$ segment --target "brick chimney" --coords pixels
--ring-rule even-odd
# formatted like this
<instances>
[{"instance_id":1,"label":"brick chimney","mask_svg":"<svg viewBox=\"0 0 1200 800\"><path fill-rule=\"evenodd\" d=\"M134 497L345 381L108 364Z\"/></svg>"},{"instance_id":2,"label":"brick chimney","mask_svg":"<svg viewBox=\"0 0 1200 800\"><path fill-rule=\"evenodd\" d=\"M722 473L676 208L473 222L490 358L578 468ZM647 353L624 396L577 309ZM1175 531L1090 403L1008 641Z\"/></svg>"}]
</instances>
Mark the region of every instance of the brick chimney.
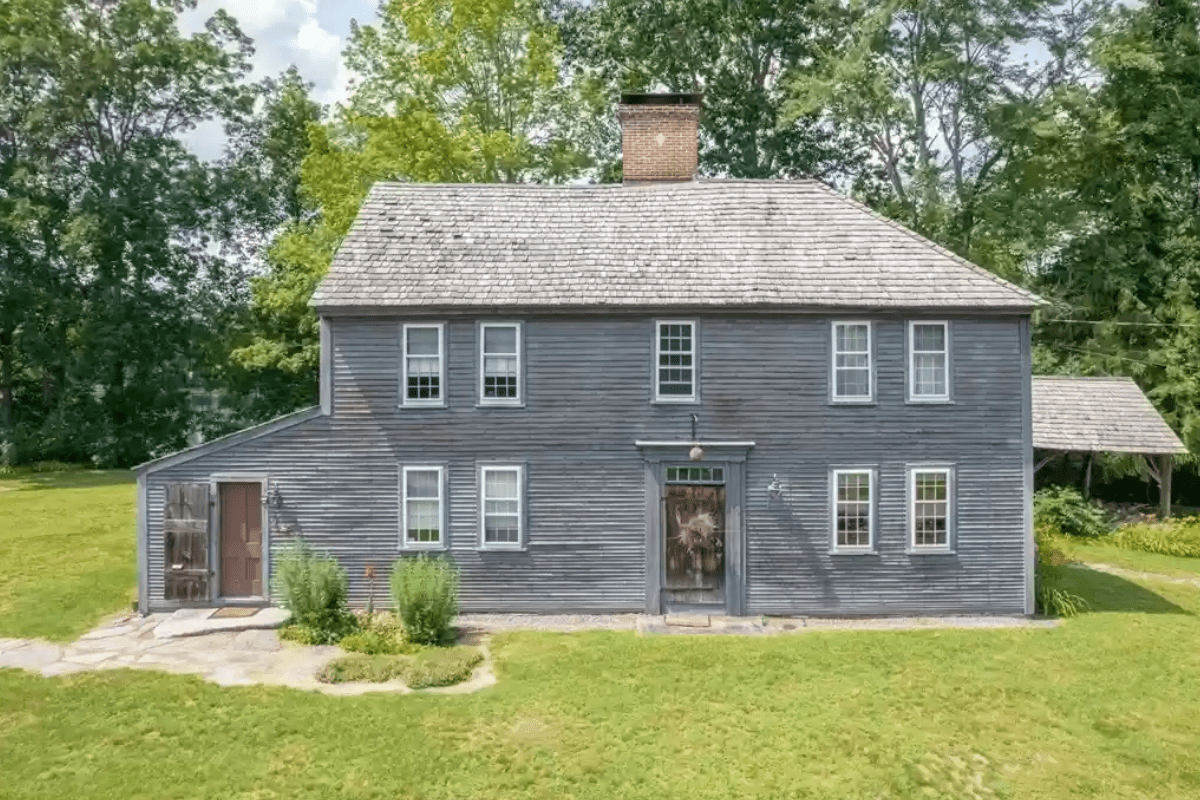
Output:
<instances>
[{"instance_id":1,"label":"brick chimney","mask_svg":"<svg viewBox=\"0 0 1200 800\"><path fill-rule=\"evenodd\" d=\"M698 122L701 94L664 94L623 93L618 108L618 118L622 127L623 181L627 183L659 181L687 181L693 179L697 168L698 148Z\"/></svg>"}]
</instances>

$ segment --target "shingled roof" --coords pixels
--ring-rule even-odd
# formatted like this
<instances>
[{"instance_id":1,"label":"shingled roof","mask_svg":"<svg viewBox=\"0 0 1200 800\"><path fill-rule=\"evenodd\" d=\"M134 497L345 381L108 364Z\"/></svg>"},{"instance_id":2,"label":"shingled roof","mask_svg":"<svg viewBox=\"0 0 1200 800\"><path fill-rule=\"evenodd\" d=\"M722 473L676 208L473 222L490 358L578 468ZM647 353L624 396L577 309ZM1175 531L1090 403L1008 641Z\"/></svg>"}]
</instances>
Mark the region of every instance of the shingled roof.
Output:
<instances>
[{"instance_id":1,"label":"shingled roof","mask_svg":"<svg viewBox=\"0 0 1200 800\"><path fill-rule=\"evenodd\" d=\"M372 189L311 302L324 314L399 308L517 307L555 309L606 307L919 308L1024 311L1041 302L1035 295L1004 281L813 180L702 180L671 184L564 186L493 184L456 185L378 183Z\"/></svg>"},{"instance_id":2,"label":"shingled roof","mask_svg":"<svg viewBox=\"0 0 1200 800\"><path fill-rule=\"evenodd\" d=\"M1186 448L1135 383L1130 378L1052 377L1034 377L1032 387L1033 446L1040 449L1067 451L1161 454L1186 453Z\"/></svg>"}]
</instances>

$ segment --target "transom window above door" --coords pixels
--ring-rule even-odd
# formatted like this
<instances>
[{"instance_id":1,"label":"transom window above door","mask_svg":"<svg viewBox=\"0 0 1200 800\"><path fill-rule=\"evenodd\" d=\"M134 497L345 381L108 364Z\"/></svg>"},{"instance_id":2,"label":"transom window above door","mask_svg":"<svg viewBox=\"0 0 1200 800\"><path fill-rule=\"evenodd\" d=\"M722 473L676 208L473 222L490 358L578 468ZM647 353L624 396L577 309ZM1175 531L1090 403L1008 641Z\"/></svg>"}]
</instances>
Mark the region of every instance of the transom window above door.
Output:
<instances>
[{"instance_id":1,"label":"transom window above door","mask_svg":"<svg viewBox=\"0 0 1200 800\"><path fill-rule=\"evenodd\" d=\"M522 401L521 370L521 323L480 323L480 403L486 405L519 405Z\"/></svg>"},{"instance_id":2,"label":"transom window above door","mask_svg":"<svg viewBox=\"0 0 1200 800\"><path fill-rule=\"evenodd\" d=\"M695 366L696 344L696 323L692 321L660 321L656 323L654 397L655 402L696 402Z\"/></svg>"},{"instance_id":3,"label":"transom window above door","mask_svg":"<svg viewBox=\"0 0 1200 800\"><path fill-rule=\"evenodd\" d=\"M445 394L444 324L405 324L402 328L402 344L403 348L401 402L402 406L445 406Z\"/></svg>"}]
</instances>

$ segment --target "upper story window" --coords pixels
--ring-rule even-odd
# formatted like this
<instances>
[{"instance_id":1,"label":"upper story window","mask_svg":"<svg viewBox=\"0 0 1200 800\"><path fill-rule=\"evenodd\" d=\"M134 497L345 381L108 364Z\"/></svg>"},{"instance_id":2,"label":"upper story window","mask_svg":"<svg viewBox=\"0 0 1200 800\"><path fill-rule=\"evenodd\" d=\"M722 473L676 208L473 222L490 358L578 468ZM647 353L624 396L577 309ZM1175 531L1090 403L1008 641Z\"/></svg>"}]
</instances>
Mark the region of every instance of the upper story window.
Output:
<instances>
[{"instance_id":1,"label":"upper story window","mask_svg":"<svg viewBox=\"0 0 1200 800\"><path fill-rule=\"evenodd\" d=\"M439 466L405 466L402 470L401 480L402 498L402 548L441 548L444 544L443 526L444 469Z\"/></svg>"},{"instance_id":2,"label":"upper story window","mask_svg":"<svg viewBox=\"0 0 1200 800\"><path fill-rule=\"evenodd\" d=\"M910 544L913 550L939 549L948 550L951 546L952 505L951 500L952 473L949 467L915 467L910 470L910 484L909 488L911 532Z\"/></svg>"},{"instance_id":3,"label":"upper story window","mask_svg":"<svg viewBox=\"0 0 1200 800\"><path fill-rule=\"evenodd\" d=\"M655 384L654 401L659 402L692 402L696 401L695 368L696 338L696 323L692 321L659 321L657 325L655 369Z\"/></svg>"},{"instance_id":4,"label":"upper story window","mask_svg":"<svg viewBox=\"0 0 1200 800\"><path fill-rule=\"evenodd\" d=\"M402 331L403 348L402 371L402 406L445 406L445 394L444 324L404 324Z\"/></svg>"},{"instance_id":5,"label":"upper story window","mask_svg":"<svg viewBox=\"0 0 1200 800\"><path fill-rule=\"evenodd\" d=\"M480 471L481 509L481 543L484 548L519 549L523 542L523 469L519 466L481 466Z\"/></svg>"},{"instance_id":6,"label":"upper story window","mask_svg":"<svg viewBox=\"0 0 1200 800\"><path fill-rule=\"evenodd\" d=\"M863 321L833 322L833 354L831 399L838 401L870 402L873 398L872 389L872 327L870 322Z\"/></svg>"},{"instance_id":7,"label":"upper story window","mask_svg":"<svg viewBox=\"0 0 1200 800\"><path fill-rule=\"evenodd\" d=\"M949 401L948 358L948 326L946 322L914 322L909 322L909 399L915 401Z\"/></svg>"},{"instance_id":8,"label":"upper story window","mask_svg":"<svg viewBox=\"0 0 1200 800\"><path fill-rule=\"evenodd\" d=\"M832 472L833 552L872 552L874 547L874 535L875 473L873 469L839 469Z\"/></svg>"},{"instance_id":9,"label":"upper story window","mask_svg":"<svg viewBox=\"0 0 1200 800\"><path fill-rule=\"evenodd\" d=\"M480 323L480 378L481 382L480 403L491 405L519 405L522 401L521 370L521 325L517 323Z\"/></svg>"}]
</instances>

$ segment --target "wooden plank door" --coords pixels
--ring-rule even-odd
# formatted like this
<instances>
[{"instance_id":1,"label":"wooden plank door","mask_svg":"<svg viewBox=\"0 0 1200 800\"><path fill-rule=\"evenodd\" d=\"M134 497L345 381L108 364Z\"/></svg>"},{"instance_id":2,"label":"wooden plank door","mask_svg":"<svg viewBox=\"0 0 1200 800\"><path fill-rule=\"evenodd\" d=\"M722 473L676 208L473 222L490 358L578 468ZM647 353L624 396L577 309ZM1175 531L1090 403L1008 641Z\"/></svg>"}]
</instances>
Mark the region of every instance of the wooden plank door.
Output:
<instances>
[{"instance_id":1,"label":"wooden plank door","mask_svg":"<svg viewBox=\"0 0 1200 800\"><path fill-rule=\"evenodd\" d=\"M720 485L669 485L665 487L665 505L666 515L664 600L676 603L724 603L725 571L725 487Z\"/></svg>"},{"instance_id":2,"label":"wooden plank door","mask_svg":"<svg viewBox=\"0 0 1200 800\"><path fill-rule=\"evenodd\" d=\"M167 487L167 499L163 525L165 562L164 579L164 599L185 602L201 602L210 599L209 532L209 488L207 484L172 484Z\"/></svg>"},{"instance_id":3,"label":"wooden plank door","mask_svg":"<svg viewBox=\"0 0 1200 800\"><path fill-rule=\"evenodd\" d=\"M260 483L220 483L219 487L220 499L220 521L221 597L239 597L262 596L262 549L263 543L261 489Z\"/></svg>"}]
</instances>

